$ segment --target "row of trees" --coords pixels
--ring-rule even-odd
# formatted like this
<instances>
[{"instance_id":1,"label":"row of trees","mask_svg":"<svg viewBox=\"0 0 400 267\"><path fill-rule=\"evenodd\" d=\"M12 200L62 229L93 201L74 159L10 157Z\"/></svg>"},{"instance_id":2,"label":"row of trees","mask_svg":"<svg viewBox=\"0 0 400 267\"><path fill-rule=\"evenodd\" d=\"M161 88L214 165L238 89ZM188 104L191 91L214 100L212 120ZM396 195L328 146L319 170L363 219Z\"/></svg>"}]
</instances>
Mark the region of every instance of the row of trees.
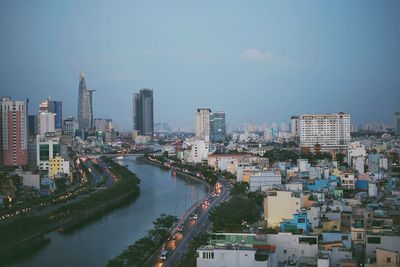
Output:
<instances>
[{"instance_id":1,"label":"row of trees","mask_svg":"<svg viewBox=\"0 0 400 267\"><path fill-rule=\"evenodd\" d=\"M107 264L108 267L136 266L142 266L153 253L158 249L169 236L171 230L178 220L175 216L163 214L153 222L153 229L149 230L146 236L138 240L132 245L131 245L115 258L109 261Z\"/></svg>"},{"instance_id":2,"label":"row of trees","mask_svg":"<svg viewBox=\"0 0 400 267\"><path fill-rule=\"evenodd\" d=\"M15 242L41 232L52 230L60 222L67 221L71 219L76 223L81 223L82 218L89 219L93 216L94 217L101 213L115 208L121 204L134 199L140 194L140 190L139 186L140 180L134 173L130 172L127 168L116 163L108 158L102 159L110 166L110 170L118 177L118 181L113 184L109 189L90 194L89 196L73 203L68 203L43 215L36 215L28 214L17 218L11 223L0 225L0 247L9 245L10 243Z\"/></svg>"}]
</instances>

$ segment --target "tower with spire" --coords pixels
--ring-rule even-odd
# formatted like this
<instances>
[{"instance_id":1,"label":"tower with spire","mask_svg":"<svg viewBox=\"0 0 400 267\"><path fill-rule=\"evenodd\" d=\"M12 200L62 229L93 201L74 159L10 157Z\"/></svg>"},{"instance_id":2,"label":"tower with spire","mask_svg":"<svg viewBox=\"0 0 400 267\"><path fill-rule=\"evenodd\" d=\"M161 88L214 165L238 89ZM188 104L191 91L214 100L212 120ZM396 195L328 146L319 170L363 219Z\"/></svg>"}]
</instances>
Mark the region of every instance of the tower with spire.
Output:
<instances>
[{"instance_id":1,"label":"tower with spire","mask_svg":"<svg viewBox=\"0 0 400 267\"><path fill-rule=\"evenodd\" d=\"M88 129L93 127L93 117L92 96L92 92L95 90L88 90L85 79L85 75L84 75L83 71L81 71L79 81L78 105L78 118L79 128L82 129Z\"/></svg>"}]
</instances>

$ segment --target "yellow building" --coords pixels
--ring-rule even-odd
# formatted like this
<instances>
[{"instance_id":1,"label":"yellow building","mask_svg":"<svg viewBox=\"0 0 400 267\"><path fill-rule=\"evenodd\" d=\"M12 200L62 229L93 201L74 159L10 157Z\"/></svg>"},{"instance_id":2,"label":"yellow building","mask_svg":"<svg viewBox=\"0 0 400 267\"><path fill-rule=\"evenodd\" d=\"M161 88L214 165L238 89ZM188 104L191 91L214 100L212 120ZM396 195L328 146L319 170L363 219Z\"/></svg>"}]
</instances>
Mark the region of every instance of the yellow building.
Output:
<instances>
[{"instance_id":1,"label":"yellow building","mask_svg":"<svg viewBox=\"0 0 400 267\"><path fill-rule=\"evenodd\" d=\"M53 178L58 174L67 174L69 177L70 172L69 171L69 161L65 161L62 157L58 156L57 156L50 160L49 172L49 176L52 178Z\"/></svg>"},{"instance_id":2,"label":"yellow building","mask_svg":"<svg viewBox=\"0 0 400 267\"><path fill-rule=\"evenodd\" d=\"M395 267L400 266L400 253L396 251L393 251L380 248L376 248L376 261L374 264L370 264L367 266L372 267Z\"/></svg>"},{"instance_id":3,"label":"yellow building","mask_svg":"<svg viewBox=\"0 0 400 267\"><path fill-rule=\"evenodd\" d=\"M323 230L326 231L340 231L341 222L336 220L334 221L328 221L323 223Z\"/></svg>"},{"instance_id":4,"label":"yellow building","mask_svg":"<svg viewBox=\"0 0 400 267\"><path fill-rule=\"evenodd\" d=\"M303 196L301 192L281 191L268 191L267 195L264 199L264 216L267 221L268 227L274 227L278 226L283 220L288 219L292 219L294 214L300 211L303 207Z\"/></svg>"}]
</instances>

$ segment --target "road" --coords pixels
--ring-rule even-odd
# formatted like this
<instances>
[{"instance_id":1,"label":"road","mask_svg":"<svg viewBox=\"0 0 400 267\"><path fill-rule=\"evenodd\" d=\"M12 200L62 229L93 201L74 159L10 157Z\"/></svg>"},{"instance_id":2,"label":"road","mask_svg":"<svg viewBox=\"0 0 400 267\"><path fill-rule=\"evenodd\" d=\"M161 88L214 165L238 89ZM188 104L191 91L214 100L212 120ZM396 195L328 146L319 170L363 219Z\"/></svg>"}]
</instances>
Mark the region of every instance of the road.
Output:
<instances>
[{"instance_id":1,"label":"road","mask_svg":"<svg viewBox=\"0 0 400 267\"><path fill-rule=\"evenodd\" d=\"M169 251L169 255L167 259L163 263L160 259L155 266L173 266L176 261L180 259L183 255L187 253L189 244L194 237L199 233L204 232L208 230L210 226L209 216L210 210L219 205L223 202L228 200L230 196L230 192L231 186L229 182L224 179L219 179L219 183L223 185L222 186L221 191L219 195L212 195L211 193L206 197L210 202L209 206L201 205L195 209L194 213L198 213L198 219L196 220L189 218L184 221L182 234L177 240L175 245L174 242L169 242L166 246Z\"/></svg>"}]
</instances>

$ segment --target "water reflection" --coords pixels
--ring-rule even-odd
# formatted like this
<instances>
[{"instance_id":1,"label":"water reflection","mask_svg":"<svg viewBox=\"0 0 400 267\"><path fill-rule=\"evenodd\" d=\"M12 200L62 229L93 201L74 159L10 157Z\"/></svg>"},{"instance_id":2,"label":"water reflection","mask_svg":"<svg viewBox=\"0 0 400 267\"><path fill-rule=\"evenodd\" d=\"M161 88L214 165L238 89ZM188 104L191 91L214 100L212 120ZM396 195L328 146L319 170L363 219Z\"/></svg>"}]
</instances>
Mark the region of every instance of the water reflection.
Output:
<instances>
[{"instance_id":1,"label":"water reflection","mask_svg":"<svg viewBox=\"0 0 400 267\"><path fill-rule=\"evenodd\" d=\"M43 249L33 255L14 263L9 266L89 266L104 266L108 260L114 257L136 240L144 236L148 229L152 228L152 222L162 213L175 214L179 217L183 215L186 205L188 209L198 199L205 195L205 187L186 178L172 175L171 173L156 166L144 163L134 157L126 157L117 161L122 165L127 165L129 169L136 173L141 180L141 194L137 200L129 205L107 214L99 219L68 235L55 232L46 235L52 241Z\"/></svg>"}]
</instances>

